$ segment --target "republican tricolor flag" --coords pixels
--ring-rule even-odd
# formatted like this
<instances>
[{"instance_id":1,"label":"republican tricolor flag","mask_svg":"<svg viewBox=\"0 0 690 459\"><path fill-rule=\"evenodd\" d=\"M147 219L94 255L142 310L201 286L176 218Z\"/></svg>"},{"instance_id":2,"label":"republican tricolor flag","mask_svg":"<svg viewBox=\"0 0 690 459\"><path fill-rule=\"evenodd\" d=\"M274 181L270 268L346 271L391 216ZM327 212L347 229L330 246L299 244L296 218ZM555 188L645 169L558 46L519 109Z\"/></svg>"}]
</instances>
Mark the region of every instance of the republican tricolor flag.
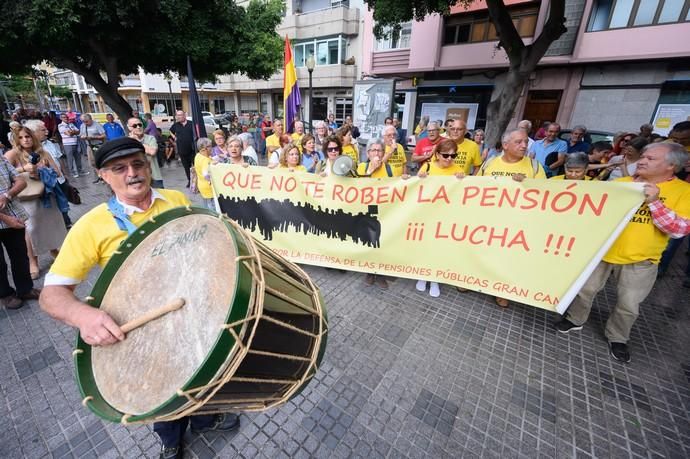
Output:
<instances>
[{"instance_id":1,"label":"republican tricolor flag","mask_svg":"<svg viewBox=\"0 0 690 459\"><path fill-rule=\"evenodd\" d=\"M285 39L284 58L284 125L287 132L293 131L293 123L299 111L301 100L296 71L289 39L286 35Z\"/></svg>"}]
</instances>

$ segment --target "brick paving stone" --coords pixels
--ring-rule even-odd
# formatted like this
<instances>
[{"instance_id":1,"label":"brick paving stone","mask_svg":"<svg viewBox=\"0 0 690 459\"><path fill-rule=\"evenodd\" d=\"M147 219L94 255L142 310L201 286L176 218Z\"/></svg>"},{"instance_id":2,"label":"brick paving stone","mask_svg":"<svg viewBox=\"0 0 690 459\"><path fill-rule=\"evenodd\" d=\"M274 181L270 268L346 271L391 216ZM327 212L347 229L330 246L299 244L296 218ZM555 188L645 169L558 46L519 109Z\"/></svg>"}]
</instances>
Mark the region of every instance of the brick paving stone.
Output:
<instances>
[{"instance_id":1,"label":"brick paving stone","mask_svg":"<svg viewBox=\"0 0 690 459\"><path fill-rule=\"evenodd\" d=\"M690 362L685 351L690 345L690 313L686 307L688 290L681 287L684 252L680 251L665 278L659 280L643 306L631 335L632 364L622 365L611 358L602 332L615 300L615 287L610 283L595 300L590 318L582 331L561 336L550 328L557 315L519 304L500 311L489 297L474 292L460 293L443 285L441 297L434 299L415 290L413 281L393 278L388 292L365 286L362 274L304 267L323 292L329 315L329 341L322 367L306 389L282 407L259 414L243 414L240 431L231 433L186 434L186 457L222 457L336 457L461 457L542 458L565 457L690 457ZM102 421L81 406L81 397L74 382L72 358L74 331L42 314L34 300L15 312L0 309L0 352L12 357L0 360L0 417L8 423L0 434L3 457L158 457L159 443L150 426L126 427ZM84 205L72 207L73 220L109 197L105 186L91 184L88 177L73 182L81 189ZM184 189L185 180L180 166L162 168L167 188ZM99 273L95 269L77 290L79 297L87 296ZM40 257L42 276L49 267L51 257Z\"/></svg>"}]
</instances>

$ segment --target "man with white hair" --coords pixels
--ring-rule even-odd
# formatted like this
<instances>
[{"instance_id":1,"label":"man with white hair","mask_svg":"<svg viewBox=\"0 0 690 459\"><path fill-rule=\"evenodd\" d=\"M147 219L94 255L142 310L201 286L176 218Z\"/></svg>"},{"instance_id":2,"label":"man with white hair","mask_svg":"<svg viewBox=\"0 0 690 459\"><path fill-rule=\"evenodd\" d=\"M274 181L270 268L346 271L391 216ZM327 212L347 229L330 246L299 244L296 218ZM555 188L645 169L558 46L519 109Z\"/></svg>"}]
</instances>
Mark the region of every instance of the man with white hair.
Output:
<instances>
[{"instance_id":1,"label":"man with white hair","mask_svg":"<svg viewBox=\"0 0 690 459\"><path fill-rule=\"evenodd\" d=\"M460 119L456 119L451 124L449 130L449 138L455 141L458 155L454 161L458 166L462 167L466 175L470 175L478 167L482 164L481 152L478 144L472 140L465 137L467 130L467 125L465 121Z\"/></svg>"},{"instance_id":2,"label":"man with white hair","mask_svg":"<svg viewBox=\"0 0 690 459\"><path fill-rule=\"evenodd\" d=\"M251 133L245 132L238 135L238 139L242 142L242 155L253 159L255 164L258 164L258 156L253 144L254 139Z\"/></svg>"},{"instance_id":3,"label":"man with white hair","mask_svg":"<svg viewBox=\"0 0 690 459\"><path fill-rule=\"evenodd\" d=\"M302 152L301 140L305 133L304 128L304 123L301 121L295 121L294 126L294 131L291 135L292 143L298 146L298 149Z\"/></svg>"},{"instance_id":4,"label":"man with white hair","mask_svg":"<svg viewBox=\"0 0 690 459\"><path fill-rule=\"evenodd\" d=\"M383 133L383 139L385 143L385 152L383 158L383 163L390 165L394 176L401 176L404 172L407 159L403 147L397 141L397 130L392 124L385 126Z\"/></svg>"},{"instance_id":5,"label":"man with white hair","mask_svg":"<svg viewBox=\"0 0 690 459\"><path fill-rule=\"evenodd\" d=\"M632 359L627 345L632 327L639 314L639 305L648 296L656 280L658 264L669 239L668 229L660 225L650 216L652 212L650 206L658 206L660 200L665 208L684 218L690 217L690 184L675 177L676 173L682 169L688 160L688 155L682 146L674 143L652 143L642 149L642 156L638 161L635 175L616 180L622 182L635 182L645 184L646 202L640 207L589 277L561 320L554 325L561 334L582 329L589 316L594 298L604 287L609 277L613 274L617 290L617 302L606 321L605 334L608 341L610 354L616 360L627 363Z\"/></svg>"},{"instance_id":6,"label":"man with white hair","mask_svg":"<svg viewBox=\"0 0 690 459\"><path fill-rule=\"evenodd\" d=\"M426 128L427 136L419 140L416 145L414 153L411 158L413 162L422 163L429 161L432 156L434 147L443 139L440 135L440 127L439 123L435 121L432 121L428 123Z\"/></svg>"},{"instance_id":7,"label":"man with white hair","mask_svg":"<svg viewBox=\"0 0 690 459\"><path fill-rule=\"evenodd\" d=\"M532 129L532 125L531 121L527 120L522 120L518 123L517 128L523 130L526 134L528 137L528 147L527 151L530 151L533 144L534 144L534 140L530 137L530 134Z\"/></svg>"},{"instance_id":8,"label":"man with white hair","mask_svg":"<svg viewBox=\"0 0 690 459\"><path fill-rule=\"evenodd\" d=\"M315 132L314 136L315 144L315 149L318 151L322 151L323 144L328 136L328 127L325 121L317 121L315 124Z\"/></svg>"}]
</instances>

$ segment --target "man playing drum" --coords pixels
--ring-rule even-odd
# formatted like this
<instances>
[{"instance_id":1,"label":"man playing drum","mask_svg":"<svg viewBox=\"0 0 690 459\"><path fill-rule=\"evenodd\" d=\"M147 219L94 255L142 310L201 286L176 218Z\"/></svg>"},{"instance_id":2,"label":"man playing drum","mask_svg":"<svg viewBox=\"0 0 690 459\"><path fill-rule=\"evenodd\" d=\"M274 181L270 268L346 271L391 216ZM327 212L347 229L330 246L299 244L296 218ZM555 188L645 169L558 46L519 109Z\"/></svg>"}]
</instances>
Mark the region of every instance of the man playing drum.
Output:
<instances>
[{"instance_id":1,"label":"man playing drum","mask_svg":"<svg viewBox=\"0 0 690 459\"><path fill-rule=\"evenodd\" d=\"M151 188L151 170L141 143L132 138L124 137L105 143L95 154L95 163L99 175L111 188L114 195L109 201L94 208L76 222L66 238L58 256L46 277L40 300L41 308L52 317L78 329L82 339L91 346L104 346L115 345L126 337L121 329L108 314L81 301L74 294L75 287L86 278L90 270L98 263L103 268L121 243L144 222L174 207L191 205L186 196L178 191ZM154 423L154 431L160 436L162 443L161 458L171 458L182 457L181 441L190 419L192 432L203 432L211 430L229 431L239 427L239 417L234 414L222 414L185 417L175 421Z\"/></svg>"}]
</instances>

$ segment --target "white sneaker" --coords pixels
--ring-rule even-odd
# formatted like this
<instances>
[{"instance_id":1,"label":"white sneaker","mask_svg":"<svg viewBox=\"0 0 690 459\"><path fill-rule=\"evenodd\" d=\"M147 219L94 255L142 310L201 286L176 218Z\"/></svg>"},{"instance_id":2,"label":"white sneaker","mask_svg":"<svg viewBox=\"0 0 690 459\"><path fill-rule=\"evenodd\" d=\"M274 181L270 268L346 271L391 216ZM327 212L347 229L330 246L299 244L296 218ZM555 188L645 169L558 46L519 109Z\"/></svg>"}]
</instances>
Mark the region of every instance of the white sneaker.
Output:
<instances>
[{"instance_id":1,"label":"white sneaker","mask_svg":"<svg viewBox=\"0 0 690 459\"><path fill-rule=\"evenodd\" d=\"M416 284L416 290L423 292L426 290L426 286L427 282L424 280L418 280Z\"/></svg>"},{"instance_id":2,"label":"white sneaker","mask_svg":"<svg viewBox=\"0 0 690 459\"><path fill-rule=\"evenodd\" d=\"M440 288L438 283L436 282L430 282L430 289L429 293L431 297L439 297L440 295Z\"/></svg>"}]
</instances>

